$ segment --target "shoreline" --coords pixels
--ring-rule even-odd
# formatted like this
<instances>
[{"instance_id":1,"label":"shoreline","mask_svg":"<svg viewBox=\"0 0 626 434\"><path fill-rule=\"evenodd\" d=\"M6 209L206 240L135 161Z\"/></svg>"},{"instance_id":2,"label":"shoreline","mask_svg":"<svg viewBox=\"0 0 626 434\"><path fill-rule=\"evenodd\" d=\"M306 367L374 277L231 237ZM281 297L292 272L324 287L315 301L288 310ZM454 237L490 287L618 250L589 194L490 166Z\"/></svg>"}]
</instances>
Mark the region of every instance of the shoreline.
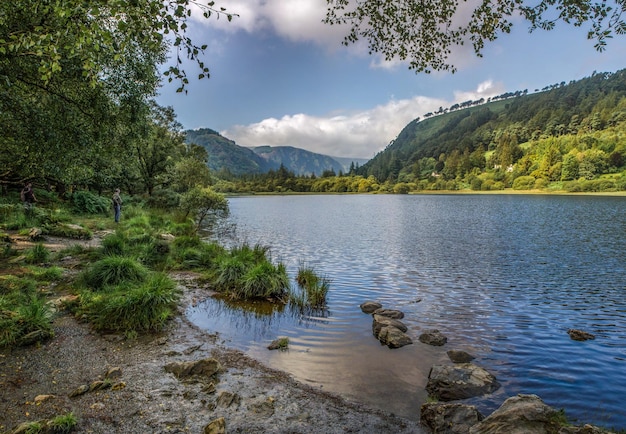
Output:
<instances>
[{"instance_id":1,"label":"shoreline","mask_svg":"<svg viewBox=\"0 0 626 434\"><path fill-rule=\"evenodd\" d=\"M20 423L36 421L71 412L78 418L75 433L101 432L125 434L148 432L200 433L212 421L224 417L227 432L324 433L367 432L425 433L419 424L301 383L288 374L268 367L237 350L224 346L217 335L201 330L190 322L184 314L186 308L208 295L204 289L195 286L193 273L176 273L172 276L184 291L177 314L164 331L128 340L121 335L103 335L93 332L87 324L81 323L68 313L60 312L54 319L55 337L37 346L0 350L0 414L5 415L0 423L0 432L11 433ZM202 360L208 358L217 359L222 367L218 375L210 381L189 382L180 380L165 371L164 366L170 363ZM118 368L122 375L116 380L125 386L117 390L109 389L89 392L73 398L68 397L79 386L103 379L106 372L112 368Z\"/></svg>"}]
</instances>

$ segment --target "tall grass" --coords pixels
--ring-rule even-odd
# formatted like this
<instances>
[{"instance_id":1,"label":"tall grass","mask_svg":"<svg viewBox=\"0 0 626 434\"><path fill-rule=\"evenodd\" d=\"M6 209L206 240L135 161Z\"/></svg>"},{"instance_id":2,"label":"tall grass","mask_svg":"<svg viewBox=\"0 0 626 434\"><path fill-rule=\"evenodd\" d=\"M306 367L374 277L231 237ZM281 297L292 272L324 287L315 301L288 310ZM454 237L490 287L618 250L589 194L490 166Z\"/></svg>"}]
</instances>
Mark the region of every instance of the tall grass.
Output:
<instances>
[{"instance_id":1,"label":"tall grass","mask_svg":"<svg viewBox=\"0 0 626 434\"><path fill-rule=\"evenodd\" d=\"M326 304L326 300L331 281L326 277L319 277L313 268L309 267L304 264L300 264L296 278L296 282L301 290L299 293L293 292L290 295L290 300L296 305L300 307L307 306L313 308L323 308Z\"/></svg>"},{"instance_id":2,"label":"tall grass","mask_svg":"<svg viewBox=\"0 0 626 434\"><path fill-rule=\"evenodd\" d=\"M43 298L32 295L25 300L20 300L21 296L13 297L13 302L4 296L0 297L0 347L15 345L26 345L47 339L54 335L51 324L52 318L52 311L48 303Z\"/></svg>"},{"instance_id":3,"label":"tall grass","mask_svg":"<svg viewBox=\"0 0 626 434\"><path fill-rule=\"evenodd\" d=\"M96 330L122 331L127 333L136 332L156 331L160 330L175 311L180 294L176 287L175 282L166 275L161 273L153 273L145 281L138 284L123 284L113 288L109 294L96 293L88 291L81 294L81 305L78 312L89 320Z\"/></svg>"},{"instance_id":4,"label":"tall grass","mask_svg":"<svg viewBox=\"0 0 626 434\"><path fill-rule=\"evenodd\" d=\"M49 249L45 247L42 243L37 243L32 247L24 251L25 260L27 263L31 264L46 263L50 258L50 253Z\"/></svg>"},{"instance_id":5,"label":"tall grass","mask_svg":"<svg viewBox=\"0 0 626 434\"><path fill-rule=\"evenodd\" d=\"M110 256L97 261L82 273L80 282L92 289L97 290L101 290L108 287L130 282L140 282L144 281L148 274L148 269L134 258L123 256Z\"/></svg>"}]
</instances>

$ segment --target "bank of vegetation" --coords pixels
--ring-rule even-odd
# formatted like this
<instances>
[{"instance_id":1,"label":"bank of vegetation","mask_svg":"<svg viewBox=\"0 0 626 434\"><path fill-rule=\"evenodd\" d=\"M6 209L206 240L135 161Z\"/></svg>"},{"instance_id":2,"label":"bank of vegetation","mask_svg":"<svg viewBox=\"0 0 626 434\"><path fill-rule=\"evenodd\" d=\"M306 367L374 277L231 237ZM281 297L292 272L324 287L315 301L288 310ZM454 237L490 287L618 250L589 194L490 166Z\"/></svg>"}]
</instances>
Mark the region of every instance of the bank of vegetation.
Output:
<instances>
[{"instance_id":1,"label":"bank of vegetation","mask_svg":"<svg viewBox=\"0 0 626 434\"><path fill-rule=\"evenodd\" d=\"M195 187L180 196L180 204L175 210L150 207L151 198L124 196L125 204L121 224L114 223L108 208L103 214L98 206L88 206L77 212L75 202L50 196L46 204L27 209L20 204L17 195L10 195L0 203L0 235L2 240L0 280L0 346L27 345L53 338L52 320L57 308L50 301L62 295L60 306L100 332L120 333L130 338L161 330L174 315L181 293L170 273L180 271L194 271L206 287L236 299L261 299L283 304L292 304L299 309L324 309L329 280L317 276L311 268L303 267L294 279L298 285L293 285L284 264L273 260L270 250L266 246L241 244L229 249L215 242L206 241L206 232L229 212L225 197L208 190ZM73 235L63 232L63 236L70 237L66 248L53 252L45 244L46 238L58 233L58 227L72 227ZM107 204L111 199L82 191L80 203ZM101 236L100 242L90 248L70 240L89 239L94 234ZM18 249L14 243L16 238L32 240L30 248ZM46 196L45 191L35 191L42 198Z\"/></svg>"}]
</instances>

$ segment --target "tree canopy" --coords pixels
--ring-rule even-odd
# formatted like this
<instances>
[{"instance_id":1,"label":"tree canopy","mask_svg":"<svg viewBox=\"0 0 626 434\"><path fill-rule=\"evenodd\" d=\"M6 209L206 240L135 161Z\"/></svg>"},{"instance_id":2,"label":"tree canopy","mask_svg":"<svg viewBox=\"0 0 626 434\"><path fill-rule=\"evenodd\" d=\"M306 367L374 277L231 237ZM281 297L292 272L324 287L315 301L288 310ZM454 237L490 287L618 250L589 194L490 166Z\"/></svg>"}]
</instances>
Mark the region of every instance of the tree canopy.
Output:
<instances>
[{"instance_id":1,"label":"tree canopy","mask_svg":"<svg viewBox=\"0 0 626 434\"><path fill-rule=\"evenodd\" d=\"M361 39L367 41L370 54L381 53L387 61L398 59L409 62L409 67L419 72L429 72L433 70L455 70L454 66L447 61L453 47L471 43L475 52L479 57L486 42L495 40L502 33L509 33L517 16L529 21L531 31L538 29L552 30L558 21L576 26L589 25L587 37L596 41L595 49L602 51L613 34L626 34L626 23L622 16L626 10L626 3L620 0L544 0L530 6L523 0L479 0L472 2L459 2L455 0L327 0L328 7L325 22L329 24L348 24L350 28L343 45L349 45Z\"/></svg>"}]
</instances>

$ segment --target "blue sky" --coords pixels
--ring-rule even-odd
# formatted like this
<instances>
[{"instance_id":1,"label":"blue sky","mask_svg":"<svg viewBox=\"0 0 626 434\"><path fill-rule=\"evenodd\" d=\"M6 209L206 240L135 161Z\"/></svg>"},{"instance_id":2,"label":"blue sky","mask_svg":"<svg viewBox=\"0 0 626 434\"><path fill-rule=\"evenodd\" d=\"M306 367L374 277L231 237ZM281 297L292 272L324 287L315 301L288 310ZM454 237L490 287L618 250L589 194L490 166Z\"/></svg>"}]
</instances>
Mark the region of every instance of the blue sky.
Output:
<instances>
[{"instance_id":1,"label":"blue sky","mask_svg":"<svg viewBox=\"0 0 626 434\"><path fill-rule=\"evenodd\" d=\"M381 62L377 56L369 56L363 46L341 46L344 30L322 24L326 8L326 0L302 0L287 2L276 0L232 0L227 3L228 11L240 15L229 22L223 17L191 22L190 34L196 43L209 45L203 58L211 73L210 80L191 80L187 94L175 93L177 85L164 83L157 100L162 105L173 106L184 129L212 128L242 146L292 146L338 157L371 158L397 136L406 124L425 113L460 102L525 89L531 92L547 85L580 79L596 72L612 72L626 68L626 36L616 36L610 40L606 51L598 53L586 38L587 27L577 28L560 24L554 30L529 33L527 22L516 22L512 32L487 45L481 58L476 57L470 47L455 50L449 60L458 68L457 73L441 72L429 74L411 72L406 64ZM198 72L192 64L187 67L189 77L196 77Z\"/></svg>"}]
</instances>

